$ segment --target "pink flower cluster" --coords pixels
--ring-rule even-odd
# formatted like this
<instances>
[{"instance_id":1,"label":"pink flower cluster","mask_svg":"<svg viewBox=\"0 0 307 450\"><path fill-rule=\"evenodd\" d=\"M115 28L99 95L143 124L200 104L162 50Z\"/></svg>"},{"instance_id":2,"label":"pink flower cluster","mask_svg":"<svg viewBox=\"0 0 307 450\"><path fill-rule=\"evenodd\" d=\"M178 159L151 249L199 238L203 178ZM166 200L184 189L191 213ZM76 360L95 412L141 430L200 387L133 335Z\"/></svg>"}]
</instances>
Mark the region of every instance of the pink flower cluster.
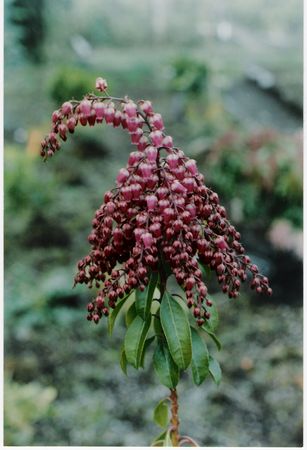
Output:
<instances>
[{"instance_id":1,"label":"pink flower cluster","mask_svg":"<svg viewBox=\"0 0 307 450\"><path fill-rule=\"evenodd\" d=\"M75 282L99 288L98 296L88 305L88 319L97 323L103 315L107 316L110 308L115 308L117 300L136 288L144 290L152 271L158 271L163 275L166 262L185 292L188 307L192 309L198 325L202 325L210 316L211 303L200 265L206 265L215 271L223 292L231 298L238 296L241 283L247 279L247 272L252 273L251 286L259 293L273 294L267 278L259 274L257 266L253 265L240 242L240 235L227 219L225 208L220 204L218 195L205 185L203 175L198 172L195 160L187 158L181 149L174 147L172 137L165 134L163 120L159 113L154 112L151 102L142 100L136 103L127 98L117 99L106 95L107 82L100 77L96 82L96 88L103 92L102 96L88 95L81 101L66 102L52 115L53 129L42 143L41 155L46 159L54 154L60 147L59 137L65 141L68 132L73 133L78 124L91 126L104 122L115 127L121 127L127 130L136 149L130 153L127 166L119 170L116 187L104 195L104 202L96 212L92 224L93 228L88 240L92 247L91 253L79 262Z\"/></svg>"}]
</instances>

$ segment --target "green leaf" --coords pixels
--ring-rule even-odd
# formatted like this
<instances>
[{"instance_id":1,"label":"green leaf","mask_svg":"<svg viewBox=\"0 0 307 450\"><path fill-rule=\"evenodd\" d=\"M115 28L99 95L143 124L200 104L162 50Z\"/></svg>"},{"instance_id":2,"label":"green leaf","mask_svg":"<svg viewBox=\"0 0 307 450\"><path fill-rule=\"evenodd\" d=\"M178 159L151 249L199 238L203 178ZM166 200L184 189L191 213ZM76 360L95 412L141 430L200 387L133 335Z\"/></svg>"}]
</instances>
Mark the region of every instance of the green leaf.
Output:
<instances>
[{"instance_id":1,"label":"green leaf","mask_svg":"<svg viewBox=\"0 0 307 450\"><path fill-rule=\"evenodd\" d=\"M156 316L154 316L153 323L155 332L158 337L164 337L164 333L162 328L160 318Z\"/></svg>"},{"instance_id":2,"label":"green leaf","mask_svg":"<svg viewBox=\"0 0 307 450\"><path fill-rule=\"evenodd\" d=\"M203 325L201 328L208 334L215 343L219 351L221 350L222 346L221 342L220 341L217 337L214 332L209 329L210 328L205 326L207 325Z\"/></svg>"},{"instance_id":3,"label":"green leaf","mask_svg":"<svg viewBox=\"0 0 307 450\"><path fill-rule=\"evenodd\" d=\"M216 359L211 356L209 356L209 370L212 377L216 384L219 385L221 381L222 376L222 372L220 366L220 365Z\"/></svg>"},{"instance_id":4,"label":"green leaf","mask_svg":"<svg viewBox=\"0 0 307 450\"><path fill-rule=\"evenodd\" d=\"M116 318L117 318L118 314L120 311L125 302L131 294L131 292L130 292L123 298L118 301L116 306L115 309L113 309L108 319L108 330L110 335L112 335L113 330Z\"/></svg>"},{"instance_id":5,"label":"green leaf","mask_svg":"<svg viewBox=\"0 0 307 450\"><path fill-rule=\"evenodd\" d=\"M179 369L173 360L169 351L166 341L159 339L158 343L153 356L153 361L155 370L161 383L167 387L171 389L176 387L179 381Z\"/></svg>"},{"instance_id":6,"label":"green leaf","mask_svg":"<svg viewBox=\"0 0 307 450\"><path fill-rule=\"evenodd\" d=\"M155 338L155 336L152 336L145 341L142 355L140 365L143 369L144 367L144 365L146 352L149 347L154 340Z\"/></svg>"},{"instance_id":7,"label":"green leaf","mask_svg":"<svg viewBox=\"0 0 307 450\"><path fill-rule=\"evenodd\" d=\"M160 310L160 315L162 327L167 341L170 352L175 362L180 369L186 369L189 365L191 361L192 353L191 337L190 326L185 312L181 305L167 292L165 292L162 299Z\"/></svg>"},{"instance_id":8,"label":"green leaf","mask_svg":"<svg viewBox=\"0 0 307 450\"><path fill-rule=\"evenodd\" d=\"M145 322L140 316L136 316L132 322L129 326L125 337L124 344L125 351L126 357L128 362L134 366L135 368L139 368L142 360L142 356L146 337L151 323L151 316Z\"/></svg>"},{"instance_id":9,"label":"green leaf","mask_svg":"<svg viewBox=\"0 0 307 450\"><path fill-rule=\"evenodd\" d=\"M159 404L155 407L153 415L154 420L160 427L165 428L168 424L169 420L168 413L168 405L167 401L164 399L157 403Z\"/></svg>"},{"instance_id":10,"label":"green leaf","mask_svg":"<svg viewBox=\"0 0 307 450\"><path fill-rule=\"evenodd\" d=\"M166 447L173 447L172 441L171 438L171 431L170 429L168 430L167 431L163 446Z\"/></svg>"},{"instance_id":11,"label":"green leaf","mask_svg":"<svg viewBox=\"0 0 307 450\"><path fill-rule=\"evenodd\" d=\"M217 329L219 321L218 312L216 307L214 303L211 304L213 305L207 308L209 309L207 309L210 314L210 318L206 320L206 326L213 332Z\"/></svg>"},{"instance_id":12,"label":"green leaf","mask_svg":"<svg viewBox=\"0 0 307 450\"><path fill-rule=\"evenodd\" d=\"M202 338L199 334L195 329L191 327L192 345L192 372L194 383L197 385L199 385L205 380L209 373L209 355L208 350L206 344Z\"/></svg>"},{"instance_id":13,"label":"green leaf","mask_svg":"<svg viewBox=\"0 0 307 450\"><path fill-rule=\"evenodd\" d=\"M127 375L127 360L124 348L124 346L123 345L121 350L120 357L120 366L124 374Z\"/></svg>"},{"instance_id":14,"label":"green leaf","mask_svg":"<svg viewBox=\"0 0 307 450\"><path fill-rule=\"evenodd\" d=\"M163 446L164 440L166 436L167 430L166 430L162 432L161 432L154 440L151 445L152 446Z\"/></svg>"},{"instance_id":15,"label":"green leaf","mask_svg":"<svg viewBox=\"0 0 307 450\"><path fill-rule=\"evenodd\" d=\"M151 446L154 447L163 447L164 445L164 439L160 439L162 440L157 440L152 443Z\"/></svg>"},{"instance_id":16,"label":"green leaf","mask_svg":"<svg viewBox=\"0 0 307 450\"><path fill-rule=\"evenodd\" d=\"M158 272L152 272L147 286L146 286L144 291L136 290L136 300L135 305L137 314L141 316L145 320L148 316L150 314L152 301L155 289L157 285L158 279Z\"/></svg>"},{"instance_id":17,"label":"green leaf","mask_svg":"<svg viewBox=\"0 0 307 450\"><path fill-rule=\"evenodd\" d=\"M137 315L136 311L135 302L129 307L129 308L126 313L125 318L125 322L127 327L129 327L129 326Z\"/></svg>"}]
</instances>

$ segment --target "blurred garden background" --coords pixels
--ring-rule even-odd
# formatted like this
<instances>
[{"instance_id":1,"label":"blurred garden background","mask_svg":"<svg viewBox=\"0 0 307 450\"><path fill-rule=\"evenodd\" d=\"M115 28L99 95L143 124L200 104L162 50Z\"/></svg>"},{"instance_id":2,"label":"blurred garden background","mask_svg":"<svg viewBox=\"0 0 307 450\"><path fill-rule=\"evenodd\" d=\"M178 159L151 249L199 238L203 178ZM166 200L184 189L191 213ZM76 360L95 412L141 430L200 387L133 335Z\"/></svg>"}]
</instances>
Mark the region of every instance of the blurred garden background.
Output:
<instances>
[{"instance_id":1,"label":"blurred garden background","mask_svg":"<svg viewBox=\"0 0 307 450\"><path fill-rule=\"evenodd\" d=\"M110 339L105 322L97 326L86 321L86 303L92 296L85 286L72 287L77 261L88 252L87 238L94 212L102 202L104 191L112 187L117 172L125 163L131 148L125 133L105 126L78 130L53 160L43 163L39 156L39 142L49 130L51 112L65 100L92 91L97 75L107 78L112 95L151 99L156 110L162 113L168 130L178 146L197 161L208 185L217 190L250 255L271 280L274 293L270 299L256 296L246 287L238 299L230 301L220 293L212 280L210 286L220 313L219 334L224 347L217 356L223 370L223 381L218 388L210 379L197 389L188 375L179 386L181 430L205 446L302 446L302 140L302 54L303 0L255 0L192 0L109 0L5 0L5 162L5 445L122 446L149 445L159 431L152 421L153 407L168 391L159 384L148 358L146 369L139 373L132 370L126 378L119 368L119 348L124 335L124 320Z\"/></svg>"}]
</instances>

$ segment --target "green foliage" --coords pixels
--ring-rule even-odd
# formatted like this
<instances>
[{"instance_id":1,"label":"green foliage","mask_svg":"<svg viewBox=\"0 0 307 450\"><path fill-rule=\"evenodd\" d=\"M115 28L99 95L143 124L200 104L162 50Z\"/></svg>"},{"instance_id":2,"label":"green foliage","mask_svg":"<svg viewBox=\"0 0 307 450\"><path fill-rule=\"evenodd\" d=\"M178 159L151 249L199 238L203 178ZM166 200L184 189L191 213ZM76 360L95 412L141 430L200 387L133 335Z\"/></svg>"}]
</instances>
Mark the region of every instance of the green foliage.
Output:
<instances>
[{"instance_id":1,"label":"green foliage","mask_svg":"<svg viewBox=\"0 0 307 450\"><path fill-rule=\"evenodd\" d=\"M48 211L53 202L52 198L57 193L58 189L56 181L50 172L38 170L36 164L31 157L11 147L6 149L4 165L4 171L5 193L6 198L5 207L5 227L7 231L6 237L11 238L20 243L24 242L28 236L28 231L35 226L35 222L45 223L49 221ZM18 210L18 220L11 220L17 212ZM42 172L44 175L44 188L42 188Z\"/></svg>"},{"instance_id":2,"label":"green foliage","mask_svg":"<svg viewBox=\"0 0 307 450\"><path fill-rule=\"evenodd\" d=\"M169 388L175 388L179 381L179 369L172 357L167 344L165 340L159 339L154 354L153 359L154 367L159 379L162 384Z\"/></svg>"},{"instance_id":3,"label":"green foliage","mask_svg":"<svg viewBox=\"0 0 307 450\"><path fill-rule=\"evenodd\" d=\"M131 292L129 293L117 302L115 309L113 309L108 319L108 330L110 335L112 335L112 334L116 319L123 306L124 306L128 298L130 297L131 293Z\"/></svg>"},{"instance_id":4,"label":"green foliage","mask_svg":"<svg viewBox=\"0 0 307 450\"><path fill-rule=\"evenodd\" d=\"M209 307L208 307L210 314L209 320L208 318L206 321L206 328L208 328L212 331L214 332L217 328L219 323L219 318L217 309L214 302L212 301L212 305ZM212 300L212 298L210 299Z\"/></svg>"},{"instance_id":5,"label":"green foliage","mask_svg":"<svg viewBox=\"0 0 307 450\"><path fill-rule=\"evenodd\" d=\"M92 92L93 90L93 81L96 75L86 70L79 68L66 66L60 68L54 76L50 84L50 94L55 103L59 106L68 99L78 99L83 97L85 93Z\"/></svg>"},{"instance_id":6,"label":"green foliage","mask_svg":"<svg viewBox=\"0 0 307 450\"><path fill-rule=\"evenodd\" d=\"M166 434L163 444L164 447L171 447L173 446L171 438L171 432L169 428L166 433Z\"/></svg>"},{"instance_id":7,"label":"green foliage","mask_svg":"<svg viewBox=\"0 0 307 450\"><path fill-rule=\"evenodd\" d=\"M165 292L162 299L160 310L161 323L168 345L171 354L175 362L180 369L186 369L190 364L192 355L190 326L185 312L178 301L177 301L167 292Z\"/></svg>"},{"instance_id":8,"label":"green foliage","mask_svg":"<svg viewBox=\"0 0 307 450\"><path fill-rule=\"evenodd\" d=\"M194 383L199 386L206 378L209 373L209 353L206 345L203 339L199 333L191 326L192 346L192 372Z\"/></svg>"},{"instance_id":9,"label":"green foliage","mask_svg":"<svg viewBox=\"0 0 307 450\"><path fill-rule=\"evenodd\" d=\"M167 431L164 431L158 435L154 440L151 445L153 447L158 447L163 446L165 438L166 438Z\"/></svg>"},{"instance_id":10,"label":"green foliage","mask_svg":"<svg viewBox=\"0 0 307 450\"><path fill-rule=\"evenodd\" d=\"M190 94L199 95L207 90L208 86L209 70L208 66L204 63L195 60L190 58L180 58L175 61L172 65L173 73L171 84L171 88L177 91L185 92Z\"/></svg>"},{"instance_id":11,"label":"green foliage","mask_svg":"<svg viewBox=\"0 0 307 450\"><path fill-rule=\"evenodd\" d=\"M213 304L210 309L211 315L211 321L207 321L200 330L190 327L187 315L188 311L179 300L172 297L166 290L157 310L152 304L152 297L157 285L158 275L153 273L144 292L134 291L131 296L132 302L126 311L125 320L127 330L123 346L120 353L120 364L123 371L127 375L127 363L136 368L144 368L145 356L151 344L156 343L153 355L153 362L154 368L161 383L171 389L176 387L179 381L180 370L187 369L191 362L193 379L195 385L200 385L206 378L209 373L209 355L207 347L201 333L206 332L215 342L220 350L220 343L214 332L218 323L218 316L216 308ZM117 317L127 300L125 298L120 301L109 317L109 332L112 331ZM216 375L216 366L213 362L212 373ZM144 320L143 318L145 309L149 310ZM151 330L155 332L152 336L147 337ZM141 314L137 314L137 305Z\"/></svg>"},{"instance_id":12,"label":"green foliage","mask_svg":"<svg viewBox=\"0 0 307 450\"><path fill-rule=\"evenodd\" d=\"M34 63L40 63L43 59L43 46L46 34L46 25L44 12L45 4L45 0L13 0L11 4L11 13L10 18L12 23L19 28L19 41L23 48L28 58Z\"/></svg>"},{"instance_id":13,"label":"green foliage","mask_svg":"<svg viewBox=\"0 0 307 450\"><path fill-rule=\"evenodd\" d=\"M169 429L165 431L164 431L158 436L155 439L151 445L153 447L173 447L172 442L170 434L170 430Z\"/></svg>"},{"instance_id":14,"label":"green foliage","mask_svg":"<svg viewBox=\"0 0 307 450\"><path fill-rule=\"evenodd\" d=\"M221 342L220 341L216 335L215 332L218 326L219 322L218 310L217 309L213 299L211 298L212 304L210 307L210 317L205 322L202 326L201 329L205 331L208 336L213 340L219 350L221 350L222 346ZM206 273L208 276L208 271L210 276L211 276L211 270L206 265Z\"/></svg>"},{"instance_id":15,"label":"green foliage","mask_svg":"<svg viewBox=\"0 0 307 450\"><path fill-rule=\"evenodd\" d=\"M151 322L151 317L149 317L144 321L140 316L136 316L132 322L129 326L125 337L124 344L125 351L126 357L128 362L136 368L139 368L142 362L142 358L144 346L146 338Z\"/></svg>"},{"instance_id":16,"label":"green foliage","mask_svg":"<svg viewBox=\"0 0 307 450\"><path fill-rule=\"evenodd\" d=\"M125 323L128 328L130 325L133 321L137 315L135 302L134 301L128 309L125 316Z\"/></svg>"},{"instance_id":17,"label":"green foliage","mask_svg":"<svg viewBox=\"0 0 307 450\"><path fill-rule=\"evenodd\" d=\"M124 374L127 375L127 360L124 345L123 345L121 349L120 356L120 366Z\"/></svg>"},{"instance_id":18,"label":"green foliage","mask_svg":"<svg viewBox=\"0 0 307 450\"><path fill-rule=\"evenodd\" d=\"M148 284L143 292L136 288L136 298L135 305L137 314L141 316L145 320L151 313L151 306L155 289L157 285L158 279L158 272L152 272Z\"/></svg>"},{"instance_id":19,"label":"green foliage","mask_svg":"<svg viewBox=\"0 0 307 450\"><path fill-rule=\"evenodd\" d=\"M155 336L151 336L150 338L146 339L143 350L140 365L140 367L145 368L145 359L146 353L151 344L154 342L155 338Z\"/></svg>"},{"instance_id":20,"label":"green foliage","mask_svg":"<svg viewBox=\"0 0 307 450\"><path fill-rule=\"evenodd\" d=\"M219 385L221 381L222 375L221 369L219 364L217 360L210 355L209 358L209 371L213 379L217 385Z\"/></svg>"},{"instance_id":21,"label":"green foliage","mask_svg":"<svg viewBox=\"0 0 307 450\"><path fill-rule=\"evenodd\" d=\"M214 342L216 345L218 350L221 350L222 346L221 342L220 341L214 332L204 324L201 328L202 328Z\"/></svg>"},{"instance_id":22,"label":"green foliage","mask_svg":"<svg viewBox=\"0 0 307 450\"><path fill-rule=\"evenodd\" d=\"M160 427L164 428L168 425L169 419L168 408L168 404L167 400L163 399L157 405L154 410L153 416L154 420Z\"/></svg>"},{"instance_id":23,"label":"green foliage","mask_svg":"<svg viewBox=\"0 0 307 450\"><path fill-rule=\"evenodd\" d=\"M164 334L161 323L160 316L156 315L155 314L153 322L154 326L155 334L156 332L157 337L163 338L165 337Z\"/></svg>"}]
</instances>

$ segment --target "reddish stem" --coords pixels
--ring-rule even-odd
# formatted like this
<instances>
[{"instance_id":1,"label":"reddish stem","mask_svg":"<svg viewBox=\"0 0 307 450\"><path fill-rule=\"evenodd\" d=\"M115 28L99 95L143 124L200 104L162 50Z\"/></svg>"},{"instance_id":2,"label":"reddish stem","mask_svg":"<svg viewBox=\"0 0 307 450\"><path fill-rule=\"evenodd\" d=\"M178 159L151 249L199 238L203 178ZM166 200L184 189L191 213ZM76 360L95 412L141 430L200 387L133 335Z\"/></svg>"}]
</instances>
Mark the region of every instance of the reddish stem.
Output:
<instances>
[{"instance_id":1,"label":"reddish stem","mask_svg":"<svg viewBox=\"0 0 307 450\"><path fill-rule=\"evenodd\" d=\"M178 447L179 445L179 438L180 440L179 431L179 426L178 407L179 409L178 402L178 398L176 388L170 390L171 392L170 398L171 404L171 437L172 443L174 447Z\"/></svg>"}]
</instances>

